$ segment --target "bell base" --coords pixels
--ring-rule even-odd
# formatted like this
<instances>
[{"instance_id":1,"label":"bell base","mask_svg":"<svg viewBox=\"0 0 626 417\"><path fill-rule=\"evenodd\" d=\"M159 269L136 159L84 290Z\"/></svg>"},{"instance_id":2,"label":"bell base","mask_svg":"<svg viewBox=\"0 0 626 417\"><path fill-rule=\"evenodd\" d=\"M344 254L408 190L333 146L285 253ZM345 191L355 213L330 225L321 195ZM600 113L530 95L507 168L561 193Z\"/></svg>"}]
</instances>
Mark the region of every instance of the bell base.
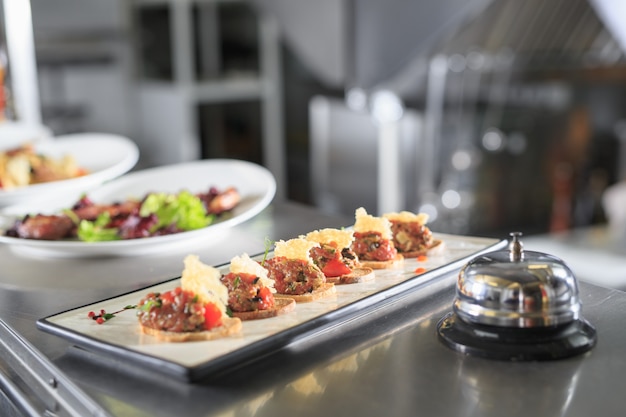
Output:
<instances>
[{"instance_id":1,"label":"bell base","mask_svg":"<svg viewBox=\"0 0 626 417\"><path fill-rule=\"evenodd\" d=\"M490 359L516 361L535 361L563 359L585 353L594 347L597 341L596 329L584 319L579 319L567 324L550 327L528 328L515 328L484 325L469 323L458 317L455 312L451 312L442 318L437 325L437 330L439 338L446 346L462 353Z\"/></svg>"}]
</instances>

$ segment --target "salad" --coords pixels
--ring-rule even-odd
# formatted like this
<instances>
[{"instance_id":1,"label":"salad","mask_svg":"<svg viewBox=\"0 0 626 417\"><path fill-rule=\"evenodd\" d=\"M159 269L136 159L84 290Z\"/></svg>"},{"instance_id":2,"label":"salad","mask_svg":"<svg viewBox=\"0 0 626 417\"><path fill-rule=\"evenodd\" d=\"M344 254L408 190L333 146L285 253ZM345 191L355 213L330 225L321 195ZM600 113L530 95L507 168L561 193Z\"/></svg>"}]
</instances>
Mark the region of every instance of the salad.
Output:
<instances>
[{"instance_id":1,"label":"salad","mask_svg":"<svg viewBox=\"0 0 626 417\"><path fill-rule=\"evenodd\" d=\"M64 210L60 214L48 215L42 214L28 215L16 221L14 225L4 233L7 236L28 239L50 240L77 239L87 242L95 242L142 238L183 232L207 227L221 217L226 215L240 203L240 196L234 186L221 191L211 186L208 191L194 194L186 190L175 193L151 192L139 200L130 199L112 204L96 204L86 196L81 197L72 207Z\"/></svg>"},{"instance_id":2,"label":"salad","mask_svg":"<svg viewBox=\"0 0 626 417\"><path fill-rule=\"evenodd\" d=\"M0 152L0 190L8 190L19 187L36 184L79 177L88 174L87 170L77 165L75 159L70 155L66 155L58 159L43 155L36 152L33 144L26 144L12 149Z\"/></svg>"}]
</instances>

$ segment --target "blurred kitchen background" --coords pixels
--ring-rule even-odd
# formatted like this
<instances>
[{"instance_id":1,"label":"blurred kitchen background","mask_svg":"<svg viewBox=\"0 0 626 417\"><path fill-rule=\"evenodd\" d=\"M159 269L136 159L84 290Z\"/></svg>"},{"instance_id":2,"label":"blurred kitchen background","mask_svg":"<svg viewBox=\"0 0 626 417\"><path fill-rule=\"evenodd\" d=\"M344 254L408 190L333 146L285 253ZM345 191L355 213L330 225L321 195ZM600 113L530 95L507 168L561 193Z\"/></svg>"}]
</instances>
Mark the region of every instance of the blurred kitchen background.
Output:
<instances>
[{"instance_id":1,"label":"blurred kitchen background","mask_svg":"<svg viewBox=\"0 0 626 417\"><path fill-rule=\"evenodd\" d=\"M277 197L318 206L324 210L352 215L360 205L373 213L402 210L425 211L431 215L430 228L440 232L501 237L516 229L529 234L563 230L607 222L601 199L604 189L626 177L626 35L626 12L622 0L248 0L30 0L41 120L57 135L88 131L109 132L135 139L142 153L138 169L200 158L239 158L263 164L275 174L279 186ZM19 119L21 110L12 87L11 50L7 46L7 4L22 0L3 0L2 62L5 69L6 117Z\"/></svg>"}]
</instances>

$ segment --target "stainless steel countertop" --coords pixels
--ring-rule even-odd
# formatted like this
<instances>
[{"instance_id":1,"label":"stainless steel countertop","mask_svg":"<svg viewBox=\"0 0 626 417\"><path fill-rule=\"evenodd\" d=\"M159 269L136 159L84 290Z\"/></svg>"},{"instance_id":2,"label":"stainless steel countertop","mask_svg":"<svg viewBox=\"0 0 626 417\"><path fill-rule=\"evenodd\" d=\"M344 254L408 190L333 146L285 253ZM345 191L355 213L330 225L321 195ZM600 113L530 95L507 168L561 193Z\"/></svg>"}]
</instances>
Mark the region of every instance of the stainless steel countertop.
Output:
<instances>
[{"instance_id":1,"label":"stainless steel countertop","mask_svg":"<svg viewBox=\"0 0 626 417\"><path fill-rule=\"evenodd\" d=\"M451 309L455 274L432 281L400 297L387 300L357 319L310 339L304 339L242 368L193 385L169 380L148 370L138 369L69 345L63 340L36 330L34 320L47 315L129 291L179 275L183 258L191 249L185 248L163 255L82 260L33 258L14 254L9 247L0 246L0 316L46 356L106 412L114 416L293 416L322 415L397 416L420 415L447 416L562 416L621 415L626 404L622 391L626 365L626 333L622 329L626 314L626 293L581 282L583 314L598 330L598 344L591 352L578 357L552 362L502 362L463 356L443 346L437 339L435 329L438 319ZM219 264L244 251L254 253L263 252L264 238L285 239L321 227L337 227L350 224L352 219L324 215L309 207L293 204L274 204L255 218L233 229L224 239L193 248L205 262Z\"/></svg>"}]
</instances>

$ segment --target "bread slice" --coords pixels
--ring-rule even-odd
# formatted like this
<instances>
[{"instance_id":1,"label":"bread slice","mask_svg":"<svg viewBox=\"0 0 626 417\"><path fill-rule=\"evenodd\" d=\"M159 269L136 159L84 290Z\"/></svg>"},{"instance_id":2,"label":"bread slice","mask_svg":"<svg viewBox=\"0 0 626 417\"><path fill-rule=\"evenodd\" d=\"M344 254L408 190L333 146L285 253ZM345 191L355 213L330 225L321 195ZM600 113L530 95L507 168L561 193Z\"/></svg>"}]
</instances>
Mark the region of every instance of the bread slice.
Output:
<instances>
[{"instance_id":1,"label":"bread slice","mask_svg":"<svg viewBox=\"0 0 626 417\"><path fill-rule=\"evenodd\" d=\"M222 320L222 325L209 330L204 331L176 332L160 330L145 326L140 324L142 332L155 337L162 341L171 342L206 341L226 337L237 334L241 331L242 325L241 320L238 318L223 317Z\"/></svg>"},{"instance_id":2,"label":"bread slice","mask_svg":"<svg viewBox=\"0 0 626 417\"><path fill-rule=\"evenodd\" d=\"M298 295L286 294L278 293L274 294L276 300L286 298L292 299L298 302L309 302L317 300L325 297L330 296L336 293L336 289L333 283L327 282L319 288L309 293Z\"/></svg>"},{"instance_id":3,"label":"bread slice","mask_svg":"<svg viewBox=\"0 0 626 417\"><path fill-rule=\"evenodd\" d=\"M295 309L296 301L290 298L280 298L274 297L275 301L275 307L271 309L251 311L237 312L232 312L232 316L240 319L244 321L251 320L263 319L273 317L293 311Z\"/></svg>"},{"instance_id":4,"label":"bread slice","mask_svg":"<svg viewBox=\"0 0 626 417\"><path fill-rule=\"evenodd\" d=\"M360 260L361 265L364 267L368 267L374 269L374 270L387 269L393 268L404 260L404 256L398 253L393 259L386 261L380 261Z\"/></svg>"},{"instance_id":5,"label":"bread slice","mask_svg":"<svg viewBox=\"0 0 626 417\"><path fill-rule=\"evenodd\" d=\"M334 277L327 277L326 280L327 282L332 283L339 285L344 284L351 284L365 282L373 280L375 277L374 270L370 267L360 267L352 270L352 273L340 276Z\"/></svg>"},{"instance_id":6,"label":"bread slice","mask_svg":"<svg viewBox=\"0 0 626 417\"><path fill-rule=\"evenodd\" d=\"M400 253L406 258L411 258L421 256L432 256L441 255L445 250L446 246L444 241L436 239L431 246L425 249L416 251L402 252Z\"/></svg>"}]
</instances>

